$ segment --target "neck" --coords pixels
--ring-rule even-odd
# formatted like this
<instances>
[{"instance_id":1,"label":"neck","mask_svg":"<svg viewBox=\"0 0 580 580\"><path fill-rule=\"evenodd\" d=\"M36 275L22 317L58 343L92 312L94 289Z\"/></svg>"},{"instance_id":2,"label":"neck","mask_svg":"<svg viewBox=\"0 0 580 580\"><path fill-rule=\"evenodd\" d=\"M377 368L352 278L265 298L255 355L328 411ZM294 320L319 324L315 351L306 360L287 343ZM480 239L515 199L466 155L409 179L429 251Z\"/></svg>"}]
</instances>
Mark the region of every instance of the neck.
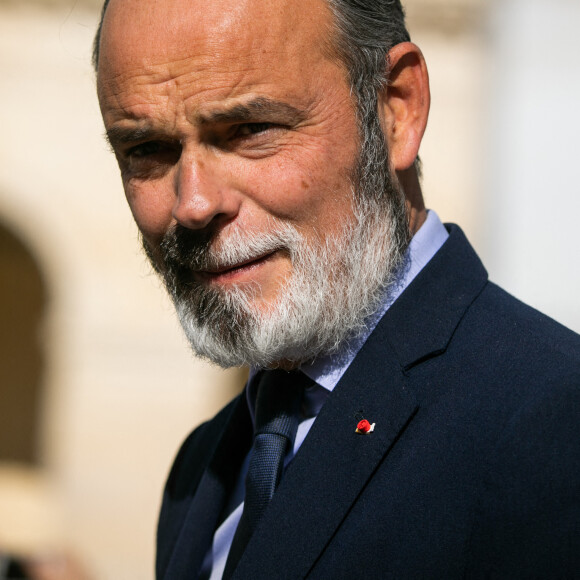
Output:
<instances>
[{"instance_id":1,"label":"neck","mask_svg":"<svg viewBox=\"0 0 580 580\"><path fill-rule=\"evenodd\" d=\"M419 229L426 219L427 214L423 198L421 187L416 169L413 165L411 168L397 172L397 177L402 188L405 194L405 200L411 235L414 235Z\"/></svg>"}]
</instances>

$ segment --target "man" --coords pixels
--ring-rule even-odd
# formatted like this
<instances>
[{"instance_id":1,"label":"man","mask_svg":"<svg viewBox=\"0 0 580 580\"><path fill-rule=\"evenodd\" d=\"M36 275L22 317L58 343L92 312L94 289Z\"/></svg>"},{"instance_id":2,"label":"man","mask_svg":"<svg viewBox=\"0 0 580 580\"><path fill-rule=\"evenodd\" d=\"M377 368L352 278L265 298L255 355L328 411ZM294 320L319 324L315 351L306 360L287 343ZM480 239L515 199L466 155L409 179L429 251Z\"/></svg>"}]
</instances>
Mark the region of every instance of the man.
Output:
<instances>
[{"instance_id":1,"label":"man","mask_svg":"<svg viewBox=\"0 0 580 580\"><path fill-rule=\"evenodd\" d=\"M398 0L252 0L201 2L197 0L109 0L95 44L99 99L109 140L118 159L127 198L151 262L163 278L194 351L224 367L248 363L253 370L245 393L188 438L177 458L166 487L158 533L157 578L479 578L570 578L580 574L578 525L579 453L576 419L579 406L580 342L577 336L520 303L489 282L485 270L457 226L443 227L434 213L425 211L419 181L418 150L427 121L430 100L426 66L420 50L410 42ZM290 426L282 433L262 429L263 407L278 406L274 418Z\"/></svg>"}]
</instances>

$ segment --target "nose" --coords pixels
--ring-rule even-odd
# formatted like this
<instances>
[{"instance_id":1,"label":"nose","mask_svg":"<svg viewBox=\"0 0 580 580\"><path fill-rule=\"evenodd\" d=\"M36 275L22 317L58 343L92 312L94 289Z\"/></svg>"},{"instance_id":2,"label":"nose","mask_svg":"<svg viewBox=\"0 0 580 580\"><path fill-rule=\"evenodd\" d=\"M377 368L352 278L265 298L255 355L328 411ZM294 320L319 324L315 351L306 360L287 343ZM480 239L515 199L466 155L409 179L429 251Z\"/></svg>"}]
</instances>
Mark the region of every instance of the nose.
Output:
<instances>
[{"instance_id":1,"label":"nose","mask_svg":"<svg viewBox=\"0 0 580 580\"><path fill-rule=\"evenodd\" d=\"M218 159L206 159L183 152L175 177L175 185L176 197L173 208L173 217L181 225L190 229L202 229L213 223L231 220L238 212L240 200L237 192L230 182L227 172Z\"/></svg>"}]
</instances>

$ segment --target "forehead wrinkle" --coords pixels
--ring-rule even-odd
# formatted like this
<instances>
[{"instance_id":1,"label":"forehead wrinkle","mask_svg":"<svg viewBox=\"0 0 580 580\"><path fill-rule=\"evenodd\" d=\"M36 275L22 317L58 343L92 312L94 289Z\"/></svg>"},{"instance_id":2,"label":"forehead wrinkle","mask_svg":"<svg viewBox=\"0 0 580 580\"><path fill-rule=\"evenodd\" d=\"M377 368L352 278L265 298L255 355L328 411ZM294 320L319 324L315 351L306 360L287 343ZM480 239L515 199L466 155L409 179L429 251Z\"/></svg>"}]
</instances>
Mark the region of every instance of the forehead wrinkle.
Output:
<instances>
[{"instance_id":1,"label":"forehead wrinkle","mask_svg":"<svg viewBox=\"0 0 580 580\"><path fill-rule=\"evenodd\" d=\"M215 55L205 54L199 54L194 57L189 56L176 60L143 64L113 79L108 84L117 85L123 92L123 85L129 86L131 91L127 91L131 96L149 93L153 101L162 95L170 98L179 97L179 101L184 103L189 100L202 102L211 99L211 93L218 95L218 100L225 100L231 96L235 96L237 92L248 92L248 88L255 83L250 77L255 73L261 74L259 67L254 67L244 64L248 57L238 56L228 58L228 66L224 66L224 61L216 62Z\"/></svg>"},{"instance_id":2,"label":"forehead wrinkle","mask_svg":"<svg viewBox=\"0 0 580 580\"><path fill-rule=\"evenodd\" d=\"M112 77L99 83L99 97L106 95L108 113L115 119L119 118L137 120L150 117L166 118L166 114L170 109L174 113L183 114L185 107L183 95L183 87L186 83L184 79L189 71L177 75L170 71L171 65L163 64L135 68ZM173 101L174 105L169 105Z\"/></svg>"}]
</instances>

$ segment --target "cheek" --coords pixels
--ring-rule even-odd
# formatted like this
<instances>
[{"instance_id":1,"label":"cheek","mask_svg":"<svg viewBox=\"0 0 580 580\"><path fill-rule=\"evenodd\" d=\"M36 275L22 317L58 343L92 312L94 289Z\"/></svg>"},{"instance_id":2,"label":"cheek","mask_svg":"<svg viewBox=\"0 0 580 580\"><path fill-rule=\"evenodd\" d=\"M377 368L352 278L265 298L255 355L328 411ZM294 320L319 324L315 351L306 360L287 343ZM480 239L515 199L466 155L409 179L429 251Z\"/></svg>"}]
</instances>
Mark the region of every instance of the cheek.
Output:
<instances>
[{"instance_id":1,"label":"cheek","mask_svg":"<svg viewBox=\"0 0 580 580\"><path fill-rule=\"evenodd\" d=\"M317 224L323 217L326 221L332 218L335 212L350 211L352 200L350 174L353 164L354 155L332 155L332 150L314 150L310 149L272 160L250 168L246 173L246 186L265 210L279 218L301 223Z\"/></svg>"},{"instance_id":2,"label":"cheek","mask_svg":"<svg viewBox=\"0 0 580 580\"><path fill-rule=\"evenodd\" d=\"M136 185L130 182L124 182L125 195L130 208L136 223L139 229L143 235L149 242L154 243L162 238L172 223L172 210L174 202L173 195L169 195L164 188L157 184L154 186L150 184L142 185Z\"/></svg>"}]
</instances>

